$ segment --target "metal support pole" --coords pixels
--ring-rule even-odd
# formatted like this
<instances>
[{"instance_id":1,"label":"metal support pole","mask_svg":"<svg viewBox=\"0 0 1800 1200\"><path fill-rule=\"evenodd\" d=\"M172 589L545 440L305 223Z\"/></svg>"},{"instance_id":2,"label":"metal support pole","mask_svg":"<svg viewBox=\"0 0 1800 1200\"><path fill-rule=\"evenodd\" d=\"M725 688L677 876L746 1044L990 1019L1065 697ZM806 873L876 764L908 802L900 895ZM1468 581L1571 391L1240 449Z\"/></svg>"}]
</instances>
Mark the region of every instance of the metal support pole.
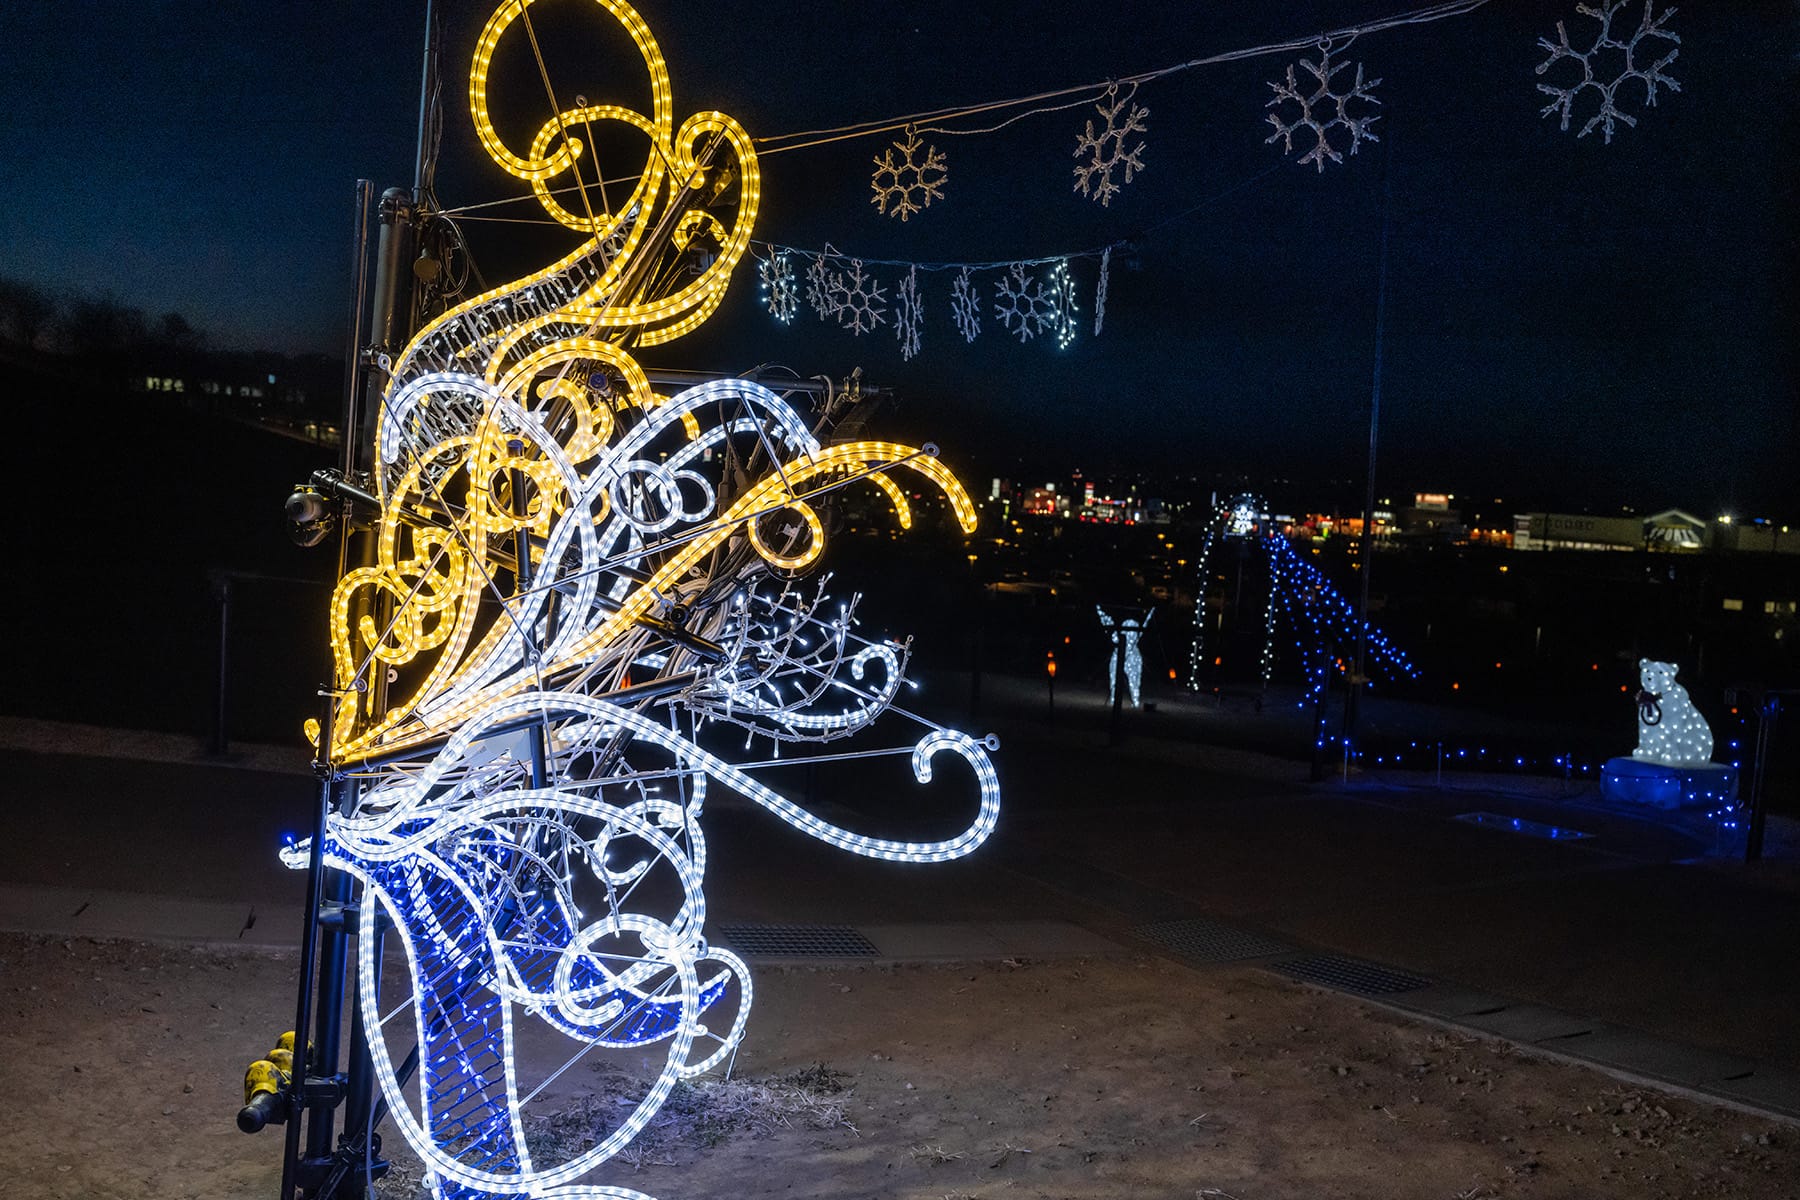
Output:
<instances>
[{"instance_id":1,"label":"metal support pole","mask_svg":"<svg viewBox=\"0 0 1800 1200\"><path fill-rule=\"evenodd\" d=\"M428 177L433 156L432 136L433 108L438 77L438 50L437 27L434 0L426 0L426 31L421 80L421 89L416 148L414 191L415 203L424 202L424 193L433 181Z\"/></svg>"},{"instance_id":2,"label":"metal support pole","mask_svg":"<svg viewBox=\"0 0 1800 1200\"><path fill-rule=\"evenodd\" d=\"M1766 823L1766 768L1775 725L1781 710L1780 696L1768 695L1761 699L1758 710L1759 718L1752 772L1751 791L1751 811L1745 846L1745 863L1756 862L1762 857Z\"/></svg>"},{"instance_id":3,"label":"metal support pole","mask_svg":"<svg viewBox=\"0 0 1800 1200\"><path fill-rule=\"evenodd\" d=\"M360 412L366 367L361 355L362 339L367 320L370 211L373 197L373 183L368 180L358 180L356 184L355 230L352 257L352 292L345 371L344 409L340 428L341 448L341 473L345 479L353 478L359 467L358 448L360 444Z\"/></svg>"},{"instance_id":4,"label":"metal support pole","mask_svg":"<svg viewBox=\"0 0 1800 1200\"><path fill-rule=\"evenodd\" d=\"M1343 751L1346 776L1356 734L1359 699L1366 675L1366 659L1374 532L1374 513L1383 373L1385 316L1389 269L1389 248L1391 224L1391 192L1392 140L1390 136L1384 159L1384 189L1380 240L1367 470L1363 511L1362 534L1358 550L1360 566L1358 626L1343 720Z\"/></svg>"},{"instance_id":5,"label":"metal support pole","mask_svg":"<svg viewBox=\"0 0 1800 1200\"><path fill-rule=\"evenodd\" d=\"M525 492L527 478L524 471L515 469L509 473L515 515L521 522L514 535L514 553L515 595L522 597L529 593L532 582L528 501ZM545 787L547 776L547 742L545 725L541 722L532 726L528 732L533 788ZM532 631L529 627L521 627L520 634L527 655L535 660L538 653ZM523 455L524 442L515 438L507 446L513 455ZM554 596L546 596L546 607L556 602Z\"/></svg>"},{"instance_id":6,"label":"metal support pole","mask_svg":"<svg viewBox=\"0 0 1800 1200\"><path fill-rule=\"evenodd\" d=\"M213 729L210 751L214 756L224 756L229 749L228 722L229 638L231 593L231 575L224 570L215 570L211 575L218 617L217 669Z\"/></svg>"},{"instance_id":7,"label":"metal support pole","mask_svg":"<svg viewBox=\"0 0 1800 1200\"><path fill-rule=\"evenodd\" d=\"M300 1155L301 1122L309 1059L308 1030L312 1022L313 974L317 959L319 927L318 916L322 902L325 869L322 860L322 849L336 778L330 763L331 738L334 716L330 693L326 692L320 731L320 747L315 769L319 779L319 794L315 809L307 882L307 905L303 926L294 1028L294 1068L288 1090L283 1162L279 1199L293 1200Z\"/></svg>"},{"instance_id":8,"label":"metal support pole","mask_svg":"<svg viewBox=\"0 0 1800 1200\"><path fill-rule=\"evenodd\" d=\"M380 228L377 251L368 348L369 354L396 353L406 340L412 305L400 303L402 285L411 281L412 220L414 209L411 195L405 188L389 188L382 193L379 209ZM360 415L360 429L345 432L372 451L379 412L386 380L373 370L367 374L364 408Z\"/></svg>"},{"instance_id":9,"label":"metal support pole","mask_svg":"<svg viewBox=\"0 0 1800 1200\"><path fill-rule=\"evenodd\" d=\"M351 895L351 880L345 873L327 868L323 871L322 904L331 906L338 918L323 926L317 939L317 991L309 1070L316 1079L330 1079L338 1075L341 1055L341 1037L348 935L340 916ZM332 1154L336 1101L320 1100L309 1106L306 1139L308 1160L326 1159ZM331 805L335 808L341 803L344 785L341 781L333 786Z\"/></svg>"}]
</instances>

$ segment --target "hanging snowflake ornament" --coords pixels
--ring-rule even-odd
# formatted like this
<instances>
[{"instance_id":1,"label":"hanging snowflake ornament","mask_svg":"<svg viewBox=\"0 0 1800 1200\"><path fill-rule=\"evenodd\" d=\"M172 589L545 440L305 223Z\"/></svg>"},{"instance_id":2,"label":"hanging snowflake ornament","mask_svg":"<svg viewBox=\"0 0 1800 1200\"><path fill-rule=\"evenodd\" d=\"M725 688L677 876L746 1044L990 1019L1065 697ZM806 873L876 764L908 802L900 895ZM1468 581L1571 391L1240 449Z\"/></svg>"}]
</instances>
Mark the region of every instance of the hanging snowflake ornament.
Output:
<instances>
[{"instance_id":1,"label":"hanging snowflake ornament","mask_svg":"<svg viewBox=\"0 0 1800 1200\"><path fill-rule=\"evenodd\" d=\"M778 250L759 262L759 276L764 307L782 324L791 323L798 310L800 296L796 278L788 253Z\"/></svg>"},{"instance_id":2,"label":"hanging snowflake ornament","mask_svg":"<svg viewBox=\"0 0 1800 1200\"><path fill-rule=\"evenodd\" d=\"M884 216L899 217L904 223L914 214L928 207L933 199L943 199L943 186L947 181L947 168L944 155L933 146L924 146L913 126L906 127L904 140L894 142L881 157L873 160L875 168L871 181L873 203ZM925 153L923 159L918 158L921 150Z\"/></svg>"},{"instance_id":3,"label":"hanging snowflake ornament","mask_svg":"<svg viewBox=\"0 0 1800 1200\"><path fill-rule=\"evenodd\" d=\"M885 321L887 309L886 290L864 271L864 263L858 259L851 259L848 272L832 273L829 294L835 304L835 312L840 326L850 330L856 336L872 331Z\"/></svg>"},{"instance_id":4,"label":"hanging snowflake ornament","mask_svg":"<svg viewBox=\"0 0 1800 1200\"><path fill-rule=\"evenodd\" d=\"M1096 338L1101 334L1105 316L1105 310L1108 293L1111 247L1107 246L1102 252L1095 298L1095 313L1093 333Z\"/></svg>"},{"instance_id":5,"label":"hanging snowflake ornament","mask_svg":"<svg viewBox=\"0 0 1800 1200\"><path fill-rule=\"evenodd\" d=\"M1028 272L1026 264L1014 263L996 285L995 313L1002 327L1015 334L1022 343L1056 325L1056 301L1054 290Z\"/></svg>"},{"instance_id":6,"label":"hanging snowflake ornament","mask_svg":"<svg viewBox=\"0 0 1800 1200\"><path fill-rule=\"evenodd\" d=\"M918 289L917 266L913 265L897 287L895 298L895 334L900 343L903 360L909 361L919 352L922 321L922 303Z\"/></svg>"},{"instance_id":7,"label":"hanging snowflake ornament","mask_svg":"<svg viewBox=\"0 0 1800 1200\"><path fill-rule=\"evenodd\" d=\"M833 273L830 269L827 255L836 252L828 242L824 253L814 254L806 272L806 300L820 320L829 320L838 316L838 303L832 285Z\"/></svg>"},{"instance_id":8,"label":"hanging snowflake ornament","mask_svg":"<svg viewBox=\"0 0 1800 1200\"><path fill-rule=\"evenodd\" d=\"M1342 153L1331 143L1330 130L1339 127L1348 132L1350 154L1356 154L1362 141L1380 142L1369 127L1380 117L1364 108L1381 103L1371 92L1382 80L1364 81L1362 63L1332 63L1332 46L1321 42L1317 64L1301 59L1297 65L1312 78L1310 84L1299 83L1293 63L1287 67L1285 80L1268 82L1275 96L1264 107L1292 104L1299 107L1293 121L1284 121L1276 112L1265 115L1275 132L1265 139L1265 145L1281 139L1284 155L1293 152L1295 133L1308 129L1316 141L1298 161L1298 165L1315 164L1321 174L1327 160L1342 165ZM1354 65L1355 72L1349 91L1333 91L1336 77Z\"/></svg>"},{"instance_id":9,"label":"hanging snowflake ornament","mask_svg":"<svg viewBox=\"0 0 1800 1200\"><path fill-rule=\"evenodd\" d=\"M1133 103L1136 85L1124 98L1118 98L1116 86L1108 89L1105 101L1096 104L1096 109L1105 124L1097 130L1093 118L1087 120L1084 132L1078 136L1074 157L1083 160L1074 167L1074 189L1109 208L1111 196L1145 167L1140 157L1145 144L1142 138L1128 148L1126 144L1131 134L1145 134L1149 110ZM1123 183L1114 182L1114 169L1122 170Z\"/></svg>"},{"instance_id":10,"label":"hanging snowflake ornament","mask_svg":"<svg viewBox=\"0 0 1800 1200\"><path fill-rule=\"evenodd\" d=\"M951 298L952 317L956 327L965 339L965 343L971 343L979 335L981 322L979 294L973 282L972 268L964 267L953 283Z\"/></svg>"},{"instance_id":11,"label":"hanging snowflake ornament","mask_svg":"<svg viewBox=\"0 0 1800 1200\"><path fill-rule=\"evenodd\" d=\"M1654 0L1643 0L1642 16L1635 31L1625 40L1613 34L1614 18L1636 0L1602 0L1599 6L1579 2L1575 12L1598 21L1600 28L1587 50L1576 50L1570 43L1563 21L1557 21L1557 42L1540 37L1537 44L1550 56L1534 70L1540 77L1565 58L1579 65L1580 75L1568 87L1539 83L1536 90L1555 99L1541 110L1541 116L1560 115L1560 130L1568 131L1577 98L1590 88L1599 94L1599 109L1583 125L1577 136L1584 137L1598 126L1603 130L1605 144L1610 144L1618 121L1635 128L1638 119L1617 107L1618 90L1628 79L1641 81L1645 89L1644 108L1655 108L1658 86L1679 93L1679 83L1662 71L1677 58L1680 49L1674 48L1647 66L1640 65L1640 44L1650 37L1679 47L1680 36L1665 30L1662 25L1678 11L1669 7L1658 17L1654 11ZM1641 51L1644 57L1663 47L1654 42ZM1601 79L1601 71L1618 70L1608 82Z\"/></svg>"},{"instance_id":12,"label":"hanging snowflake ornament","mask_svg":"<svg viewBox=\"0 0 1800 1200\"><path fill-rule=\"evenodd\" d=\"M1062 260L1052 270L1049 277L1049 287L1053 308L1053 316L1050 328L1054 331L1059 349L1065 349L1076 339L1078 307L1075 281L1067 260Z\"/></svg>"}]
</instances>

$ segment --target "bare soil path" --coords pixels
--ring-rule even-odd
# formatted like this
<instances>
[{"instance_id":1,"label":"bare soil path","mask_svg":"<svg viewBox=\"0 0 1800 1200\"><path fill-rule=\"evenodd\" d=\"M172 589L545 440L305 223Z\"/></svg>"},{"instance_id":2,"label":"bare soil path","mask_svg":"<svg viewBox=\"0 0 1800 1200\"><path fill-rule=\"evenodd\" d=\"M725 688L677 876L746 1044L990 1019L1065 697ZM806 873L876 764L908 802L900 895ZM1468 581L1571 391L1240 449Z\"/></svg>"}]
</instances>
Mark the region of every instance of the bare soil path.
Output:
<instances>
[{"instance_id":1,"label":"bare soil path","mask_svg":"<svg viewBox=\"0 0 1800 1200\"><path fill-rule=\"evenodd\" d=\"M667 1200L752 1197L1103 1200L1232 1196L1242 1200L1449 1200L1619 1197L1792 1198L1800 1188L1800 1138L1791 1126L1626 1085L1595 1071L1529 1057L1500 1044L1453 1035L1252 970L1193 972L1155 958L927 966L757 969L757 999L736 1076L752 1082L804 1081L821 1105L795 1119L733 1124L707 1112L708 1095L677 1097L675 1119L632 1165L615 1159L600 1176ZM242 1069L289 1020L293 958L283 954L0 935L0 1083L9 1099L9 1129L0 1142L0 1196L52 1200L119 1197L270 1198L277 1189L278 1133L246 1137L232 1127ZM578 1110L584 1084L574 1083L565 1103ZM598 1072L584 1086L604 1092Z\"/></svg>"}]
</instances>

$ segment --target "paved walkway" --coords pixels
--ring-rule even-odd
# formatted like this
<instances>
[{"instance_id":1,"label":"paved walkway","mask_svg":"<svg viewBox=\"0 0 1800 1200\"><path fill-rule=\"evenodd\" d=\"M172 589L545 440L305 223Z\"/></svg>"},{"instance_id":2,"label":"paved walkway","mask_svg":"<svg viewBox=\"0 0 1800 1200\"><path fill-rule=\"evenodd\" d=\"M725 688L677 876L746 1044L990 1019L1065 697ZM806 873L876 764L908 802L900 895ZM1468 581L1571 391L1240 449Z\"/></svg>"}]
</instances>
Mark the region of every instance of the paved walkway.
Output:
<instances>
[{"instance_id":1,"label":"paved walkway","mask_svg":"<svg viewBox=\"0 0 1800 1200\"><path fill-rule=\"evenodd\" d=\"M926 868L856 859L809 840L750 806L709 806L709 901L718 938L761 957L1002 958L1155 950L1196 966L1249 963L1421 1016L1769 1112L1800 1118L1800 1025L1791 1012L1800 977L1791 931L1800 926L1800 870L1783 858L1753 867L1705 857L1704 838L1600 807L1591 798L1521 781L1459 780L1451 790L1395 777L1306 785L1303 765L1172 738L1166 711L1151 738L1135 725L1123 746L1108 745L1102 697L1059 694L1058 725L1046 727L1027 685L988 681L980 725L999 729L1007 811L995 843L973 859ZM281 835L305 829L314 786L294 754L245 749L237 765L208 763L189 742L0 720L0 744L13 747L10 777L33 811L0 841L0 929L282 946L298 940L302 878L273 861ZM1544 819L1594 835L1577 841L1542 841L1453 818L1473 810ZM822 778L819 793L891 806L879 788L836 787ZM1778 824L1773 846L1784 851L1790 829ZM947 815L920 801L921 818Z\"/></svg>"}]
</instances>

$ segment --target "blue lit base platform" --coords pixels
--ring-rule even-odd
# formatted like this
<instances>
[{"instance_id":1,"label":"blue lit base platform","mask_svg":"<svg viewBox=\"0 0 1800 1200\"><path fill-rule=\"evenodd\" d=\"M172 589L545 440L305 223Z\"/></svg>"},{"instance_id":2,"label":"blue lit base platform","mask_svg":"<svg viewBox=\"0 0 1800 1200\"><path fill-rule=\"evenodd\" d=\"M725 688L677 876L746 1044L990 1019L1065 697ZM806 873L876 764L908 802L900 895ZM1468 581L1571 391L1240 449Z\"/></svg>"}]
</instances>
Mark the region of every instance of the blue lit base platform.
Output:
<instances>
[{"instance_id":1,"label":"blue lit base platform","mask_svg":"<svg viewBox=\"0 0 1800 1200\"><path fill-rule=\"evenodd\" d=\"M1609 759L1601 769L1601 794L1609 799L1656 809L1673 810L1686 808L1711 809L1736 797L1739 771L1735 768L1718 764L1702 766L1670 766L1645 762L1629 757Z\"/></svg>"}]
</instances>

